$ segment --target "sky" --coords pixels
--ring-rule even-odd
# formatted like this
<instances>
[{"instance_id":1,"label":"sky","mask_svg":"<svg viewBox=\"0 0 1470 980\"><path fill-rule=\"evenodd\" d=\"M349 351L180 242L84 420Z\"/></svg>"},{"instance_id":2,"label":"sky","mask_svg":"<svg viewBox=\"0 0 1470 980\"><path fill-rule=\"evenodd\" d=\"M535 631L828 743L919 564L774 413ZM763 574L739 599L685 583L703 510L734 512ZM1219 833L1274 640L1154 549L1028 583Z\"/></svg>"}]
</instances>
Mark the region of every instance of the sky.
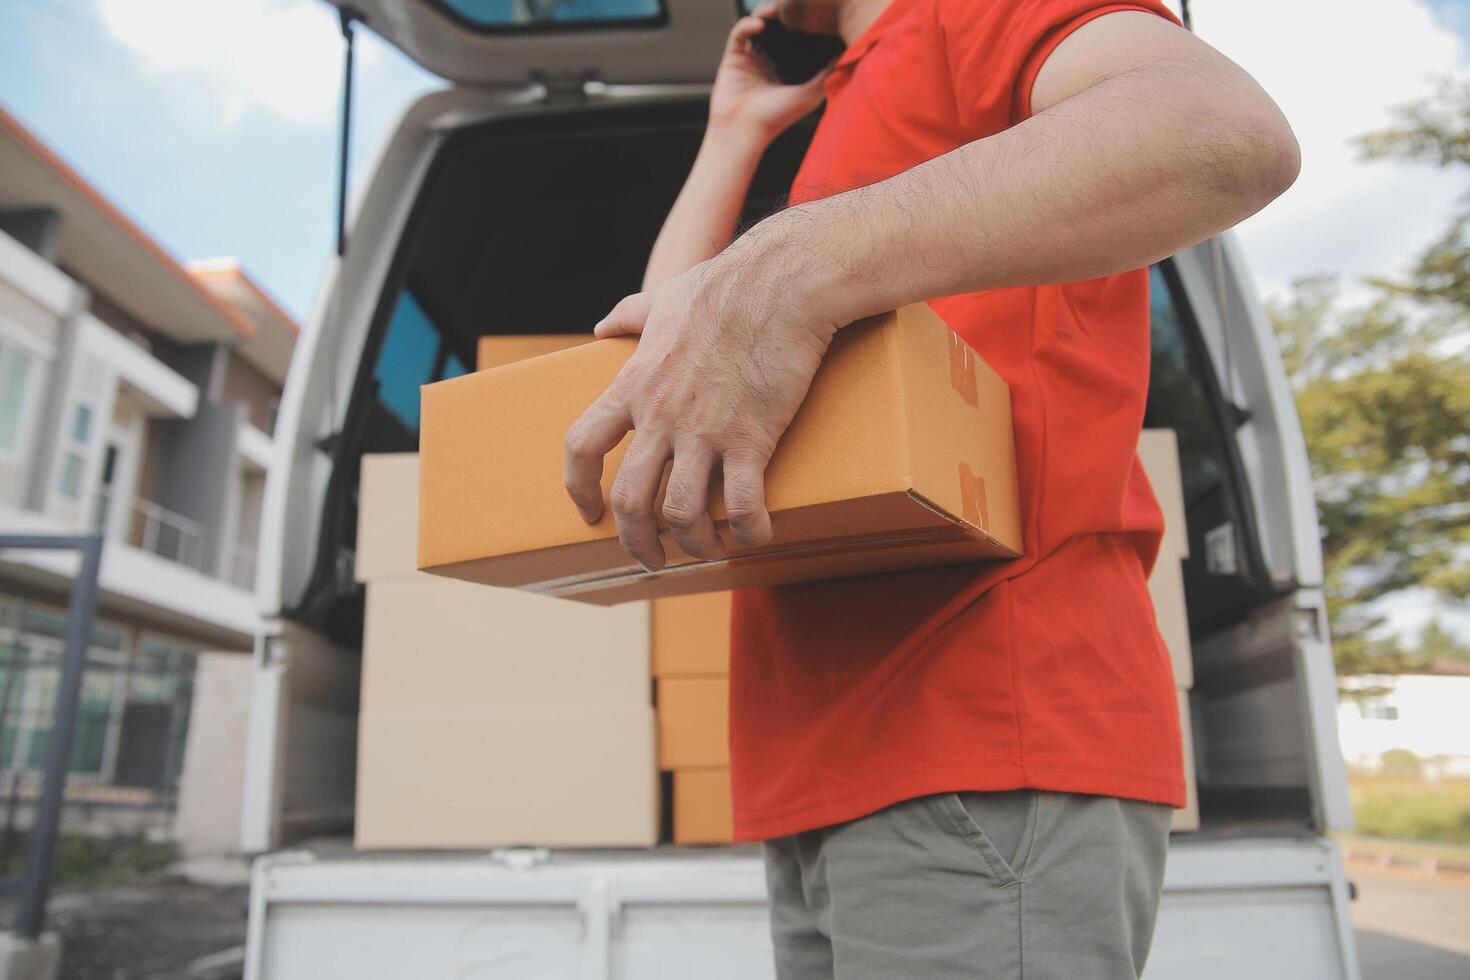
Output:
<instances>
[{"instance_id":1,"label":"sky","mask_svg":"<svg viewBox=\"0 0 1470 980\"><path fill-rule=\"evenodd\" d=\"M332 244L336 132L340 102L341 42L334 9L318 0L0 0L0 102L178 256L185 259L233 255L295 315L306 318ZM1417 165L1360 162L1349 140L1386 123L1388 107L1428 92L1434 76L1470 69L1470 0L1192 0L1196 32L1251 72L1281 104L1303 145L1303 170L1294 189L1238 230L1260 291L1278 296L1295 277L1324 272L1352 281L1401 269L1440 230L1467 178ZM442 83L369 31L360 31L353 155L355 181L365 178L378 148L411 101Z\"/></svg>"},{"instance_id":2,"label":"sky","mask_svg":"<svg viewBox=\"0 0 1470 980\"><path fill-rule=\"evenodd\" d=\"M340 106L342 43L334 9L319 0L0 0L0 103L179 259L238 256L247 272L304 322L334 243L337 129ZM418 96L443 84L369 32L359 32L352 157L359 181L400 115Z\"/></svg>"},{"instance_id":3,"label":"sky","mask_svg":"<svg viewBox=\"0 0 1470 980\"><path fill-rule=\"evenodd\" d=\"M320 0L0 0L0 103L180 259L237 256L248 272L304 323L333 244L336 153L342 45L334 9ZM1470 184L1466 176L1399 162L1361 163L1349 140L1388 122L1388 108L1428 93L1436 76L1470 71L1470 0L1191 0L1196 33L1247 69L1282 106L1302 145L1303 167L1295 187L1237 230L1259 291L1267 297L1280 295L1299 276L1328 272L1348 283L1398 271L1445 228L1455 200ZM355 185L367 176L378 149L409 104L442 83L371 32L360 31L352 159ZM1430 611L1409 595L1392 606L1395 625L1413 629Z\"/></svg>"}]
</instances>

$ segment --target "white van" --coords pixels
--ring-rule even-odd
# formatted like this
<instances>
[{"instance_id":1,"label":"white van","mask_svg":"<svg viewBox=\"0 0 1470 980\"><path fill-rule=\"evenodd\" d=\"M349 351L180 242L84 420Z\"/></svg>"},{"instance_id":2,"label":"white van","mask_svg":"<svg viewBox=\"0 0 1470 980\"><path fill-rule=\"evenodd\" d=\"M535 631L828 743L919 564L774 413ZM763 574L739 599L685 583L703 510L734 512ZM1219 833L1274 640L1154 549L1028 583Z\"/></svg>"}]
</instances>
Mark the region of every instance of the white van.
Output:
<instances>
[{"instance_id":1,"label":"white van","mask_svg":"<svg viewBox=\"0 0 1470 980\"><path fill-rule=\"evenodd\" d=\"M648 251L691 163L704 126L706 94L737 0L354 0L367 25L455 84L411 107L383 152L354 212L345 259L330 275L294 358L282 404L261 536L259 592L268 625L257 643L243 841L255 861L246 975L249 980L488 978L761 978L773 975L759 852L751 846L610 851L384 854L351 851L359 652L365 601L352 575L360 456L417 448L418 385L466 370L481 333L580 330L637 287ZM1194 661L1191 702L1199 781L1200 830L1173 838L1150 980L1357 978L1341 855L1325 835L1351 819L1335 730L1335 681L1324 612L1320 547L1304 442L1272 335L1229 236L1189 249L1152 269L1153 363L1146 424L1178 433L1190 549L1184 572ZM813 130L809 122L782 136L760 166L747 207L751 217L778 207Z\"/></svg>"}]
</instances>

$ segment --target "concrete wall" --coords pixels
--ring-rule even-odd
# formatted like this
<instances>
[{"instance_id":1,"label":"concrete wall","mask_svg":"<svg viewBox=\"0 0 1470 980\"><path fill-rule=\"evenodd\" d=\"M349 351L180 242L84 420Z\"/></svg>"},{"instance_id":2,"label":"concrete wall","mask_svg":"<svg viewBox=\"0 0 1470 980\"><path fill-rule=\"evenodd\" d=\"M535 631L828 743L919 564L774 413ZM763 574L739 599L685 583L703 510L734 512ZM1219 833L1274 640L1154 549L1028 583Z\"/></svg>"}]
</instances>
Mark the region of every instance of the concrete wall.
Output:
<instances>
[{"instance_id":1,"label":"concrete wall","mask_svg":"<svg viewBox=\"0 0 1470 980\"><path fill-rule=\"evenodd\" d=\"M180 347L174 352L171 367L199 388L201 399L207 402L218 401L218 389L221 376L221 348L214 344L198 344Z\"/></svg>"},{"instance_id":2,"label":"concrete wall","mask_svg":"<svg viewBox=\"0 0 1470 980\"><path fill-rule=\"evenodd\" d=\"M49 348L54 346L58 338L60 326L55 315L4 281L0 279L0 314L11 328L19 331L39 344Z\"/></svg>"},{"instance_id":3,"label":"concrete wall","mask_svg":"<svg viewBox=\"0 0 1470 980\"><path fill-rule=\"evenodd\" d=\"M175 836L185 856L236 853L239 849L244 780L246 738L252 682L252 659L247 655L211 653L199 656L179 792Z\"/></svg>"},{"instance_id":4,"label":"concrete wall","mask_svg":"<svg viewBox=\"0 0 1470 980\"><path fill-rule=\"evenodd\" d=\"M260 519L262 511L266 474L256 471L242 473L240 490L239 519L235 539L253 549L258 543Z\"/></svg>"},{"instance_id":5,"label":"concrete wall","mask_svg":"<svg viewBox=\"0 0 1470 980\"><path fill-rule=\"evenodd\" d=\"M0 211L0 229L49 263L56 263L59 246L61 218L59 211L49 207L34 207Z\"/></svg>"},{"instance_id":6,"label":"concrete wall","mask_svg":"<svg viewBox=\"0 0 1470 980\"><path fill-rule=\"evenodd\" d=\"M194 418L187 420L172 420L161 424L165 446L159 470L156 503L203 526L203 559L199 567L207 574L218 575L230 542L224 540L233 499L238 486L239 461L236 446L243 407L230 403L202 404Z\"/></svg>"},{"instance_id":7,"label":"concrete wall","mask_svg":"<svg viewBox=\"0 0 1470 980\"><path fill-rule=\"evenodd\" d=\"M238 402L246 406L246 418L249 423L266 434L272 434L272 410L280 395L280 389L260 371L233 351L228 353L219 396L220 400Z\"/></svg>"}]
</instances>

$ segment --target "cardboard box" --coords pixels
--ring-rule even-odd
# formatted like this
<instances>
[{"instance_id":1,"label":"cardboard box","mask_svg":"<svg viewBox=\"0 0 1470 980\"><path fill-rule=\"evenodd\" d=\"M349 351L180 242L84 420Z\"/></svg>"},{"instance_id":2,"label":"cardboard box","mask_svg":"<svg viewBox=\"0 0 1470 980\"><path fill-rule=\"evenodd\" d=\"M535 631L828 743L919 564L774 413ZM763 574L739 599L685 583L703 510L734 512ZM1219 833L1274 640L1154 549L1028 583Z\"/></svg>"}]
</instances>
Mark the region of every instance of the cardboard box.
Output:
<instances>
[{"instance_id":1,"label":"cardboard box","mask_svg":"<svg viewBox=\"0 0 1470 980\"><path fill-rule=\"evenodd\" d=\"M682 844L713 844L730 842L733 838L733 819L730 774L727 769L708 770L680 770L673 773L673 841Z\"/></svg>"},{"instance_id":2,"label":"cardboard box","mask_svg":"<svg viewBox=\"0 0 1470 980\"><path fill-rule=\"evenodd\" d=\"M660 679L657 690L658 766L661 770L708 768L729 768L728 704L730 683L724 676Z\"/></svg>"},{"instance_id":3,"label":"cardboard box","mask_svg":"<svg viewBox=\"0 0 1470 980\"><path fill-rule=\"evenodd\" d=\"M481 371L591 342L595 339L590 332L562 334L487 335L478 338L476 368Z\"/></svg>"},{"instance_id":4,"label":"cardboard box","mask_svg":"<svg viewBox=\"0 0 1470 980\"><path fill-rule=\"evenodd\" d=\"M655 600L651 603L652 639L652 670L655 677L725 675L729 669L731 616L731 596L728 591Z\"/></svg>"},{"instance_id":5,"label":"cardboard box","mask_svg":"<svg viewBox=\"0 0 1470 980\"><path fill-rule=\"evenodd\" d=\"M1155 612L1157 626L1169 652L1176 686L1188 690L1193 684L1192 648L1190 637L1184 587L1183 570L1178 560L1162 554L1147 581Z\"/></svg>"},{"instance_id":6,"label":"cardboard box","mask_svg":"<svg viewBox=\"0 0 1470 980\"><path fill-rule=\"evenodd\" d=\"M1187 806L1183 809L1175 809L1171 823L1171 831L1182 832L1197 831L1200 825L1193 729L1189 701L1189 692L1180 688L1177 692L1180 722L1183 739L1184 771L1187 795Z\"/></svg>"},{"instance_id":7,"label":"cardboard box","mask_svg":"<svg viewBox=\"0 0 1470 980\"><path fill-rule=\"evenodd\" d=\"M669 568L645 574L621 551L610 511L596 526L586 526L567 497L563 483L563 439L568 426L600 395L636 348L631 338L602 341L426 386L422 393L419 567L437 574L604 603L1009 557L1022 548L1008 387L926 305L918 304L841 330L767 470L766 495L775 531L774 543L763 549L738 551L722 562L694 562L664 533ZM606 459L604 493L610 486L622 457L622 445ZM711 511L719 527L725 526L722 496L716 490Z\"/></svg>"},{"instance_id":8,"label":"cardboard box","mask_svg":"<svg viewBox=\"0 0 1470 980\"><path fill-rule=\"evenodd\" d=\"M548 597L425 576L415 579L368 582L363 651L362 711L458 711L521 707L650 707L652 694L649 678L649 618L646 609L632 605L610 609L562 602Z\"/></svg>"},{"instance_id":9,"label":"cardboard box","mask_svg":"<svg viewBox=\"0 0 1470 980\"><path fill-rule=\"evenodd\" d=\"M1159 630L1170 653L1176 686L1187 689L1193 685L1192 651L1181 561L1187 557L1189 543L1176 434L1168 428L1142 431L1138 450L1140 458L1164 515L1165 531L1159 554L1148 581Z\"/></svg>"},{"instance_id":10,"label":"cardboard box","mask_svg":"<svg viewBox=\"0 0 1470 980\"><path fill-rule=\"evenodd\" d=\"M1148 429L1142 431L1138 446L1138 456L1165 517L1165 528L1160 553L1182 559L1189 557L1189 541L1176 432L1171 429Z\"/></svg>"},{"instance_id":11,"label":"cardboard box","mask_svg":"<svg viewBox=\"0 0 1470 980\"><path fill-rule=\"evenodd\" d=\"M360 720L355 842L359 848L454 849L520 845L554 847L607 846L651 846L657 841L658 819L653 717L648 707L364 713Z\"/></svg>"},{"instance_id":12,"label":"cardboard box","mask_svg":"<svg viewBox=\"0 0 1470 980\"><path fill-rule=\"evenodd\" d=\"M361 460L355 570L356 581L362 582L391 577L420 577L417 566L417 518L419 494L419 468L418 453L364 455Z\"/></svg>"}]
</instances>

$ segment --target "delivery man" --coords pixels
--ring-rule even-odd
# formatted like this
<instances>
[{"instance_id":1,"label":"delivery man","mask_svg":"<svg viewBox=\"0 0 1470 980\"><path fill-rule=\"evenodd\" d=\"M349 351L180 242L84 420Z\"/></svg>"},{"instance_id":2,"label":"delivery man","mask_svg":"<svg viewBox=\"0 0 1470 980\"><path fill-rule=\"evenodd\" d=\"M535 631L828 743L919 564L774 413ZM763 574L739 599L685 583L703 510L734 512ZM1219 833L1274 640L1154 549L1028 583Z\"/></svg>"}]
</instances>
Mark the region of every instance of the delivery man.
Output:
<instances>
[{"instance_id":1,"label":"delivery man","mask_svg":"<svg viewBox=\"0 0 1470 980\"><path fill-rule=\"evenodd\" d=\"M1156 630L1145 578L1160 544L1162 519L1136 455L1149 375L1148 264L1225 230L1280 195L1298 174L1298 146L1278 108L1245 72L1180 27L1157 0L782 0L735 25L718 72L703 147L651 255L644 292L622 300L596 328L597 335L642 334L635 356L566 435L566 488L586 521L601 517L603 455L634 433L608 496L624 549L648 569L664 563L654 508L665 467L672 461L661 514L684 551L711 560L727 553L707 511L712 477L719 474L733 545L760 545L771 537L762 472L838 329L873 314L925 299L1011 386L1025 552L1022 559L742 592L735 599L731 666L731 757L736 837L764 840L777 971L781 978L1109 980L1142 973L1160 896L1171 806L1184 804L1180 735L1169 659ZM764 147L825 97L827 106L790 193L790 205L731 241L743 197ZM805 85L779 86L749 42L772 13L791 29L841 35L848 47L824 78Z\"/></svg>"}]
</instances>

